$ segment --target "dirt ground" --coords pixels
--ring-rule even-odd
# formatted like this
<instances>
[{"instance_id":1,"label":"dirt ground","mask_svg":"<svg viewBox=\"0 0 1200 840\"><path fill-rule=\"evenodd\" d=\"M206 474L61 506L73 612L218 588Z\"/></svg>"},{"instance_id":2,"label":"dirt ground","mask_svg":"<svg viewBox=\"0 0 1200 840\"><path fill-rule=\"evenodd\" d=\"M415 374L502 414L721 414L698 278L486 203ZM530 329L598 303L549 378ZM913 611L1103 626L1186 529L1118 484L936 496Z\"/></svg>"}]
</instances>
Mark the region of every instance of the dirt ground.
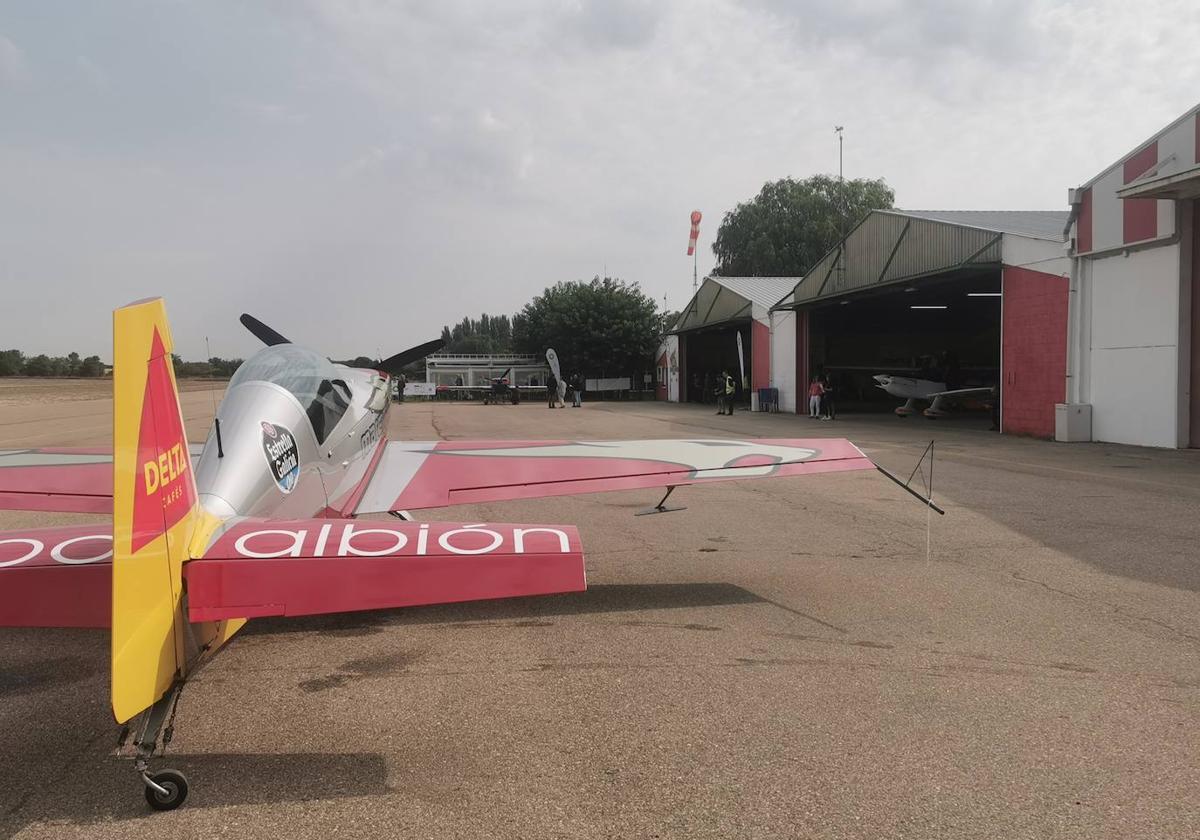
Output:
<instances>
[{"instance_id":1,"label":"dirt ground","mask_svg":"<svg viewBox=\"0 0 1200 840\"><path fill-rule=\"evenodd\" d=\"M880 463L906 476L930 437L937 435L935 495L948 514L938 518L876 473L727 483L675 492L686 512L634 518L658 497L652 490L422 511L417 518L579 524L588 560L589 591L575 595L308 619L254 621L185 691L167 764L188 772L193 794L177 813L149 814L130 766L109 757L117 732L108 710L107 637L103 632L0 630L0 837L305 837L1180 838L1200 836L1200 453L1008 439L965 424L876 416L821 423L784 415L715 416L705 408L647 403L585 405L583 410L413 402L391 412L390 434L406 438L849 437ZM109 439L111 405L105 398L10 401L0 389L0 447L102 444ZM216 394L201 390L182 395L190 437L203 440ZM0 528L81 520L75 516L0 512Z\"/></svg>"}]
</instances>

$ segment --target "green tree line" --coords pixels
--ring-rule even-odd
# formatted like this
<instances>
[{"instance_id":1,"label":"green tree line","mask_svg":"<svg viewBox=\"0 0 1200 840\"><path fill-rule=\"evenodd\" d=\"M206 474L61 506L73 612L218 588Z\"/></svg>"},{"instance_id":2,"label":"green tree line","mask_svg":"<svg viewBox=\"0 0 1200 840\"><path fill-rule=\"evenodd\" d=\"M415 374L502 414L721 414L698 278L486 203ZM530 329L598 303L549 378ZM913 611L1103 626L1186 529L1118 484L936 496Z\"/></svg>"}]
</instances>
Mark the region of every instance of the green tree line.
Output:
<instances>
[{"instance_id":1,"label":"green tree line","mask_svg":"<svg viewBox=\"0 0 1200 840\"><path fill-rule=\"evenodd\" d=\"M74 351L65 356L50 356L42 354L27 357L21 350L9 349L0 352L0 376L72 377L99 377L105 374L107 366L95 355L82 358Z\"/></svg>"},{"instance_id":2,"label":"green tree line","mask_svg":"<svg viewBox=\"0 0 1200 840\"><path fill-rule=\"evenodd\" d=\"M172 359L174 371L177 378L210 378L225 379L230 378L244 360L240 359L225 359L218 357L212 357L206 362L187 362L176 354L172 354Z\"/></svg>"},{"instance_id":3,"label":"green tree line","mask_svg":"<svg viewBox=\"0 0 1200 840\"><path fill-rule=\"evenodd\" d=\"M484 312L478 319L466 317L460 322L452 326L444 326L440 335L446 346L439 352L457 354L481 354L513 352L513 319L506 315L491 316Z\"/></svg>"}]
</instances>

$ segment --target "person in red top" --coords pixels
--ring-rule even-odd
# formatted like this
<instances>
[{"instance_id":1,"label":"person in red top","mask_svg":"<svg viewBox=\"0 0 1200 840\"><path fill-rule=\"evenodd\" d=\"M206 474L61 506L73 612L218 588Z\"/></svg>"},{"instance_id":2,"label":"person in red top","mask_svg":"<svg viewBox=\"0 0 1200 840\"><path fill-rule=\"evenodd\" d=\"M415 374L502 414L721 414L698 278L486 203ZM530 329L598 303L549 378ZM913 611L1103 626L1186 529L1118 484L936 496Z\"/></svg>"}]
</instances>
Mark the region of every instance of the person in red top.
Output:
<instances>
[{"instance_id":1,"label":"person in red top","mask_svg":"<svg viewBox=\"0 0 1200 840\"><path fill-rule=\"evenodd\" d=\"M808 393L809 395L809 417L815 419L820 416L821 402L821 398L824 392L824 389L818 377L814 376L811 380Z\"/></svg>"}]
</instances>

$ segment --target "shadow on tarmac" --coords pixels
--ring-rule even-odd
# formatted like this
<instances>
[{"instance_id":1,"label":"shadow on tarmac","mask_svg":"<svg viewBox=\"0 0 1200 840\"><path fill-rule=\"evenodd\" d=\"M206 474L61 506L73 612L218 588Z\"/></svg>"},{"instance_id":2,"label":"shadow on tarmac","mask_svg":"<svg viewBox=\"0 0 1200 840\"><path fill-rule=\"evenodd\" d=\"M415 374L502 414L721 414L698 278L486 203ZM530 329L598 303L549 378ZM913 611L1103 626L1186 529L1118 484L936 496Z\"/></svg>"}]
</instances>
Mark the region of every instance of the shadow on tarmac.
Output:
<instances>
[{"instance_id":1,"label":"shadow on tarmac","mask_svg":"<svg viewBox=\"0 0 1200 840\"><path fill-rule=\"evenodd\" d=\"M610 584L592 585L584 592L545 596L383 610L369 612L299 618L257 619L241 635L271 635L284 633L315 632L346 636L370 635L392 626L442 624L482 623L517 620L535 620L542 617L743 604L770 603L754 593L730 583L656 583L652 584Z\"/></svg>"},{"instance_id":2,"label":"shadow on tarmac","mask_svg":"<svg viewBox=\"0 0 1200 840\"><path fill-rule=\"evenodd\" d=\"M0 664L0 699L5 700L11 740L20 737L25 761L11 760L0 765L0 840L13 836L30 824L55 822L76 825L155 818L164 822L172 817L154 816L145 804L131 762L119 761L105 753L105 739L116 736L107 705L106 634L63 631L57 633L61 655L45 660L18 658ZM301 618L254 620L240 636L267 636L286 633L319 633L334 636L362 636L405 625L487 626L509 621L515 626L537 626L549 617L773 602L731 583L600 584L580 593ZM197 783L184 809L291 801L322 800L388 794L385 756L376 753L188 754L171 751L152 762L152 768L175 767ZM7 753L16 757L16 743L9 741Z\"/></svg>"},{"instance_id":3,"label":"shadow on tarmac","mask_svg":"<svg viewBox=\"0 0 1200 840\"><path fill-rule=\"evenodd\" d=\"M152 761L151 768L171 767L183 771L195 784L181 813L197 809L297 801L316 801L388 794L386 761L380 753L185 754L169 752L166 758ZM74 826L114 821L167 820L173 817L156 815L145 802L131 762L108 758L79 763L72 759L71 775L87 779L85 788L51 776L38 780L28 778L32 766L10 762L0 772L0 788L16 796L14 801L5 800L0 815L0 840L12 837L33 823L64 823Z\"/></svg>"}]
</instances>

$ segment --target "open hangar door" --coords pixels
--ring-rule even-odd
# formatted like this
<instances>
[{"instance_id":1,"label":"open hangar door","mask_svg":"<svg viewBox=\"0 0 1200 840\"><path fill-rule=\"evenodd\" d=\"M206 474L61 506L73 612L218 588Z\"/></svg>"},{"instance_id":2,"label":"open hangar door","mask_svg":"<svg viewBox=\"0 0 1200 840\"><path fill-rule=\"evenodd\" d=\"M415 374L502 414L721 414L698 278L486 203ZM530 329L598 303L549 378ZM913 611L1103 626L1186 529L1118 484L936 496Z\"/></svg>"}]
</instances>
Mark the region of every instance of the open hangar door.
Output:
<instances>
[{"instance_id":1,"label":"open hangar door","mask_svg":"<svg viewBox=\"0 0 1200 840\"><path fill-rule=\"evenodd\" d=\"M907 400L877 388L873 376L884 374L944 383L947 390L991 387L993 392L963 397L950 404L966 409L979 408L978 416L1005 431L1047 437L1053 433L1055 406L1065 391L1066 306L1067 284L1061 273L1062 233L1068 214L1057 211L872 211L809 271L777 308L795 310L797 406L802 408L810 377L825 372L833 375L839 409L896 409ZM912 408L921 411L928 401L917 399Z\"/></svg>"},{"instance_id":2,"label":"open hangar door","mask_svg":"<svg viewBox=\"0 0 1200 840\"><path fill-rule=\"evenodd\" d=\"M753 389L770 387L771 370L770 309L800 281L795 277L731 277L707 276L682 312L672 332L679 336L680 378L680 399L685 401L711 403L722 372L726 371L734 378L737 388L735 400L749 404ZM738 336L742 343L743 369L738 352Z\"/></svg>"},{"instance_id":3,"label":"open hangar door","mask_svg":"<svg viewBox=\"0 0 1200 840\"><path fill-rule=\"evenodd\" d=\"M750 320L690 331L686 334L685 347L685 367L687 378L686 387L680 398L688 402L715 403L715 390L722 372L727 371L738 384L738 400L749 400L742 393L737 345L737 335L741 335L745 358L747 377L750 373L753 357Z\"/></svg>"},{"instance_id":4,"label":"open hangar door","mask_svg":"<svg viewBox=\"0 0 1200 840\"><path fill-rule=\"evenodd\" d=\"M893 410L906 401L879 389L874 376L886 374L943 383L948 390L975 387L996 387L1000 381L1001 339L1001 271L997 269L920 279L814 307L808 312L810 376L825 375L833 385L841 410ZM962 412L990 413L997 401L982 395L960 401L954 406Z\"/></svg>"}]
</instances>

